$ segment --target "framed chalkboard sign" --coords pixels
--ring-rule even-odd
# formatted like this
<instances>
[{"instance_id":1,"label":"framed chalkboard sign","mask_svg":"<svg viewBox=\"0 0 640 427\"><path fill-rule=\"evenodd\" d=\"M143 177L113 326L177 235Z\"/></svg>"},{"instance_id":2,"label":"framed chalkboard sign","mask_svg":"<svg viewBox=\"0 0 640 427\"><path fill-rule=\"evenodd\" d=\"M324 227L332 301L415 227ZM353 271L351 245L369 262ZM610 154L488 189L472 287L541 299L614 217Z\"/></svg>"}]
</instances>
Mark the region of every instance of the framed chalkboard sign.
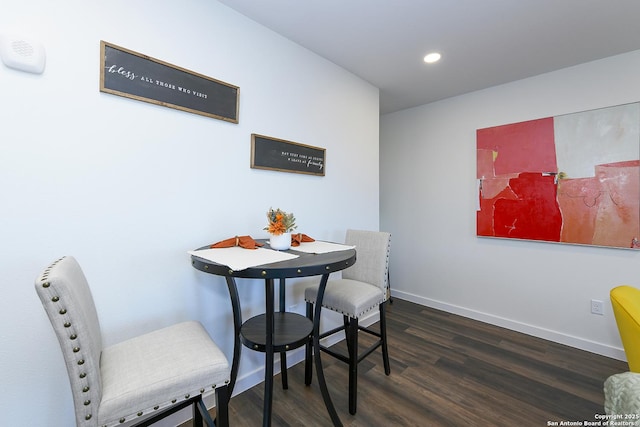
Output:
<instances>
[{"instance_id":1,"label":"framed chalkboard sign","mask_svg":"<svg viewBox=\"0 0 640 427\"><path fill-rule=\"evenodd\" d=\"M210 117L238 124L239 87L185 69L109 43L101 40L100 49L101 60L100 81L100 91Z\"/></svg>"},{"instance_id":2,"label":"framed chalkboard sign","mask_svg":"<svg viewBox=\"0 0 640 427\"><path fill-rule=\"evenodd\" d=\"M287 172L325 176L325 149L256 134L251 134L251 168L263 169Z\"/></svg>"}]
</instances>

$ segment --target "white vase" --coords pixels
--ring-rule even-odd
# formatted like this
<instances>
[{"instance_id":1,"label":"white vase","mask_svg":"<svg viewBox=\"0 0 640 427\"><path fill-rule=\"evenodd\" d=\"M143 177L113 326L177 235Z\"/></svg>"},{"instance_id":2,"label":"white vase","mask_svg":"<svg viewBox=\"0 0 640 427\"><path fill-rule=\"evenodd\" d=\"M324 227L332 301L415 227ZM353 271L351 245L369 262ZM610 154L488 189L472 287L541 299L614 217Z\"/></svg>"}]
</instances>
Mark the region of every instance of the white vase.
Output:
<instances>
[{"instance_id":1,"label":"white vase","mask_svg":"<svg viewBox=\"0 0 640 427\"><path fill-rule=\"evenodd\" d=\"M290 249L291 245L291 232L287 233L284 233L280 235L271 235L270 240L270 247L275 250L286 250Z\"/></svg>"}]
</instances>

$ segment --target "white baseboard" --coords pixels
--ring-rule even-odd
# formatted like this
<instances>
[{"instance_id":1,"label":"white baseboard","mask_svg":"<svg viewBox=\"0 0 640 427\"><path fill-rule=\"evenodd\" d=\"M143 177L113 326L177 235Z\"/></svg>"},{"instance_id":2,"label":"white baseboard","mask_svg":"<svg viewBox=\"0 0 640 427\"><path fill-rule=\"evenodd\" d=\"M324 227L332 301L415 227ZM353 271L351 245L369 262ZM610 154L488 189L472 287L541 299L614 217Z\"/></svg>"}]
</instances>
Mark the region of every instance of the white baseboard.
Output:
<instances>
[{"instance_id":1,"label":"white baseboard","mask_svg":"<svg viewBox=\"0 0 640 427\"><path fill-rule=\"evenodd\" d=\"M392 290L392 296L428 307L438 309L458 315L498 326L551 341L619 360L626 361L626 357L623 349L565 334L555 331L497 316L427 298L405 292Z\"/></svg>"}]
</instances>

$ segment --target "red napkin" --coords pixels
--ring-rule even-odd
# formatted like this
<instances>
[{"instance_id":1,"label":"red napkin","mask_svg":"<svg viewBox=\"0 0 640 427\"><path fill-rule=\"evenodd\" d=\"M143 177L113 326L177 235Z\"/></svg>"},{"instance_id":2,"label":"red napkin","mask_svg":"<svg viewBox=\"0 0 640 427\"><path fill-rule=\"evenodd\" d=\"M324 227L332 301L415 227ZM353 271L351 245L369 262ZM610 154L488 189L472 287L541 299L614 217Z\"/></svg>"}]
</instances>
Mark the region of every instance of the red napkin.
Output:
<instances>
[{"instance_id":1,"label":"red napkin","mask_svg":"<svg viewBox=\"0 0 640 427\"><path fill-rule=\"evenodd\" d=\"M316 240L303 233L298 233L296 234L292 234L292 244L291 244L293 247L298 246L303 242L313 242Z\"/></svg>"},{"instance_id":2,"label":"red napkin","mask_svg":"<svg viewBox=\"0 0 640 427\"><path fill-rule=\"evenodd\" d=\"M254 239L247 235L248 236L236 236L232 238L226 239L211 245L210 248L227 248L237 246L247 249L256 249L264 245L255 241Z\"/></svg>"}]
</instances>

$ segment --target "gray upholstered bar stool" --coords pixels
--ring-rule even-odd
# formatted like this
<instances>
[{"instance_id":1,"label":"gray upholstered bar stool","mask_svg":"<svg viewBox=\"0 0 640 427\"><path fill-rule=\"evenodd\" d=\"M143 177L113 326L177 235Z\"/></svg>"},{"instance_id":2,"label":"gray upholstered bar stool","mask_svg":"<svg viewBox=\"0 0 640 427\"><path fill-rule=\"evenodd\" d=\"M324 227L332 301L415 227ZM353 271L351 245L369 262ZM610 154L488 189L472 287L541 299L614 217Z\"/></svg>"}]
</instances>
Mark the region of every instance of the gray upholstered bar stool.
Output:
<instances>
[{"instance_id":1,"label":"gray upholstered bar stool","mask_svg":"<svg viewBox=\"0 0 640 427\"><path fill-rule=\"evenodd\" d=\"M357 364L379 347L383 348L382 352L385 374L390 375L390 369L386 332L386 305L389 299L389 271L390 233L358 230L347 230L345 243L356 247L357 259L354 265L342 271L342 279L327 281L322 307L343 314L344 325L320 334L321 339L339 332L344 331L346 337L348 352L347 356L325 347L321 346L321 350L349 365L349 412L355 415L357 404ZM360 326L358 320L375 308L379 308L380 318L380 331ZM307 316L313 318L318 285L305 288L305 298L307 306ZM358 352L358 331L362 331L379 338L362 353ZM308 386L311 382L311 344L307 344L305 363L305 382Z\"/></svg>"},{"instance_id":2,"label":"gray upholstered bar stool","mask_svg":"<svg viewBox=\"0 0 640 427\"><path fill-rule=\"evenodd\" d=\"M147 426L185 407L193 406L194 426L216 425L208 413L202 399L204 395L216 393L216 420L218 426L228 426L228 404L230 399L227 386L230 374L228 361L201 324L194 321L184 322L148 333L107 347L103 347L100 326L93 298L83 271L73 257L68 256L55 261L35 280L35 287L59 341L66 365L72 390L77 427L111 427L123 424L141 426Z\"/></svg>"}]
</instances>

